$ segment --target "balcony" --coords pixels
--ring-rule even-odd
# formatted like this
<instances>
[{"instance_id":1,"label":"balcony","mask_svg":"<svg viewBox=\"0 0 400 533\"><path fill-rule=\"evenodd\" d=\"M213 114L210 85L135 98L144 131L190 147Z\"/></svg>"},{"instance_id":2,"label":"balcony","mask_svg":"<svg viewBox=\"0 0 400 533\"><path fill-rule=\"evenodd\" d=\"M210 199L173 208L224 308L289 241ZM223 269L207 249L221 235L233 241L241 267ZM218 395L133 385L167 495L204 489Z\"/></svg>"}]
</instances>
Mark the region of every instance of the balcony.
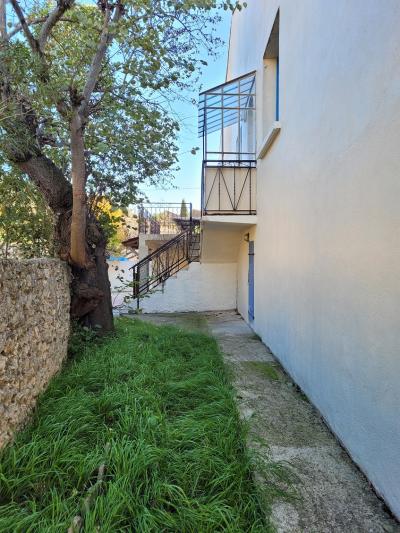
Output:
<instances>
[{"instance_id":1,"label":"balcony","mask_svg":"<svg viewBox=\"0 0 400 533\"><path fill-rule=\"evenodd\" d=\"M152 253L179 234L186 231L191 228L197 228L200 223L200 212L192 209L192 204L187 202L179 203L147 203L139 204L136 208L134 217L137 225L133 230L134 233L122 243L127 247L138 251L139 260Z\"/></svg>"},{"instance_id":2,"label":"balcony","mask_svg":"<svg viewBox=\"0 0 400 533\"><path fill-rule=\"evenodd\" d=\"M139 235L151 235L172 236L178 234L190 224L193 218L192 204L187 202L180 203L147 203L141 204L136 207L138 223L138 231Z\"/></svg>"},{"instance_id":3,"label":"balcony","mask_svg":"<svg viewBox=\"0 0 400 533\"><path fill-rule=\"evenodd\" d=\"M202 216L227 215L256 215L256 160L255 113L256 109L255 76L254 72L208 90L200 94L199 103L199 127L198 132L203 141L202 194Z\"/></svg>"},{"instance_id":4,"label":"balcony","mask_svg":"<svg viewBox=\"0 0 400 533\"><path fill-rule=\"evenodd\" d=\"M219 161L203 161L202 188L202 215L256 215L256 168L255 161L250 160L246 161L236 161L223 160Z\"/></svg>"}]
</instances>

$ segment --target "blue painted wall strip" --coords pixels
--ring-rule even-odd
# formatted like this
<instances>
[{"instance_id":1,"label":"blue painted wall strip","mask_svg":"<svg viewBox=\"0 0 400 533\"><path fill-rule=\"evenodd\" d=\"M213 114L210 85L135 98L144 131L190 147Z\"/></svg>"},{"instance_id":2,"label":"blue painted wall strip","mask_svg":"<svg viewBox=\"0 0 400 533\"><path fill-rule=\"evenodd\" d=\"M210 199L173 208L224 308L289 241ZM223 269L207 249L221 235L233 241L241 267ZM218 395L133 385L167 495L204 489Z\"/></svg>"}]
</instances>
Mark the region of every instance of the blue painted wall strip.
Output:
<instances>
[{"instance_id":1,"label":"blue painted wall strip","mask_svg":"<svg viewBox=\"0 0 400 533\"><path fill-rule=\"evenodd\" d=\"M277 57L276 66L276 114L275 112L276 121L279 121L279 57Z\"/></svg>"},{"instance_id":2,"label":"blue painted wall strip","mask_svg":"<svg viewBox=\"0 0 400 533\"><path fill-rule=\"evenodd\" d=\"M248 256L249 256L248 275L248 315L250 320L254 320L254 241L249 241Z\"/></svg>"}]
</instances>

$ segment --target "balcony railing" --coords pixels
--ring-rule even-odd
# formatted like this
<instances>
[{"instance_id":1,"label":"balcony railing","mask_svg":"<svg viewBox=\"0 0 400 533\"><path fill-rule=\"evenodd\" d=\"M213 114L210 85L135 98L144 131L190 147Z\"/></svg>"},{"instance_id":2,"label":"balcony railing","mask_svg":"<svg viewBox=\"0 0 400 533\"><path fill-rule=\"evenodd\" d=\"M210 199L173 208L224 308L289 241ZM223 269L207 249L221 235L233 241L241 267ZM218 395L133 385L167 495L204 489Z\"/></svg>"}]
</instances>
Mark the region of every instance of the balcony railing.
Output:
<instances>
[{"instance_id":1,"label":"balcony railing","mask_svg":"<svg viewBox=\"0 0 400 533\"><path fill-rule=\"evenodd\" d=\"M174 235L179 233L187 227L192 221L192 203L183 202L181 203L152 203L142 204L137 207L138 226L139 234Z\"/></svg>"},{"instance_id":2,"label":"balcony railing","mask_svg":"<svg viewBox=\"0 0 400 533\"><path fill-rule=\"evenodd\" d=\"M228 215L241 214L252 215L256 214L256 162L253 160L244 161L230 160L232 161L204 161L202 175L202 215Z\"/></svg>"}]
</instances>

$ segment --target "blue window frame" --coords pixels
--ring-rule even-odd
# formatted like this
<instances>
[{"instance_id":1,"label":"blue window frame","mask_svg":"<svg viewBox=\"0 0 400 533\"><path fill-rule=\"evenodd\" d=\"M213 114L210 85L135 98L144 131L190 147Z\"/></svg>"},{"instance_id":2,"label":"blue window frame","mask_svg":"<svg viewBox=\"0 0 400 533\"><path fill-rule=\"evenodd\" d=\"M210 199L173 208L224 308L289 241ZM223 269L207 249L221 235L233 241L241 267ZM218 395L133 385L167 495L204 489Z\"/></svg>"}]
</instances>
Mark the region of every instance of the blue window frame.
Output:
<instances>
[{"instance_id":1,"label":"blue window frame","mask_svg":"<svg viewBox=\"0 0 400 533\"><path fill-rule=\"evenodd\" d=\"M276 59L276 101L275 116L275 120L278 121L279 121L279 74L279 55Z\"/></svg>"}]
</instances>

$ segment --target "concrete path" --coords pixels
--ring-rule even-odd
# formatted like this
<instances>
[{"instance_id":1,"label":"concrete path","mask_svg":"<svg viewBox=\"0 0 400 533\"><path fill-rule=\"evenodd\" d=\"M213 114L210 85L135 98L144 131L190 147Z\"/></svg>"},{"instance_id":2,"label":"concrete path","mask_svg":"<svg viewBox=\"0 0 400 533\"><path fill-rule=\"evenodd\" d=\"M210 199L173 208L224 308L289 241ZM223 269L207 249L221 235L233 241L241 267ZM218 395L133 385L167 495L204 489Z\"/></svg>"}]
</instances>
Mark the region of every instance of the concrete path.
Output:
<instances>
[{"instance_id":1,"label":"concrete path","mask_svg":"<svg viewBox=\"0 0 400 533\"><path fill-rule=\"evenodd\" d=\"M283 462L295 478L294 487L298 494L297 499L275 498L272 508L272 519L278 533L304 532L321 533L329 532L358 533L400 532L400 525L388 515L384 505L370 487L367 480L354 464L324 423L316 410L283 370L270 351L235 312L217 312L213 313L194 313L141 315L142 319L158 324L171 324L184 328L209 332L217 339L227 365L232 369L240 412L250 425L250 436L249 445L262 454L267 462ZM259 483L266 482L258 474Z\"/></svg>"}]
</instances>

